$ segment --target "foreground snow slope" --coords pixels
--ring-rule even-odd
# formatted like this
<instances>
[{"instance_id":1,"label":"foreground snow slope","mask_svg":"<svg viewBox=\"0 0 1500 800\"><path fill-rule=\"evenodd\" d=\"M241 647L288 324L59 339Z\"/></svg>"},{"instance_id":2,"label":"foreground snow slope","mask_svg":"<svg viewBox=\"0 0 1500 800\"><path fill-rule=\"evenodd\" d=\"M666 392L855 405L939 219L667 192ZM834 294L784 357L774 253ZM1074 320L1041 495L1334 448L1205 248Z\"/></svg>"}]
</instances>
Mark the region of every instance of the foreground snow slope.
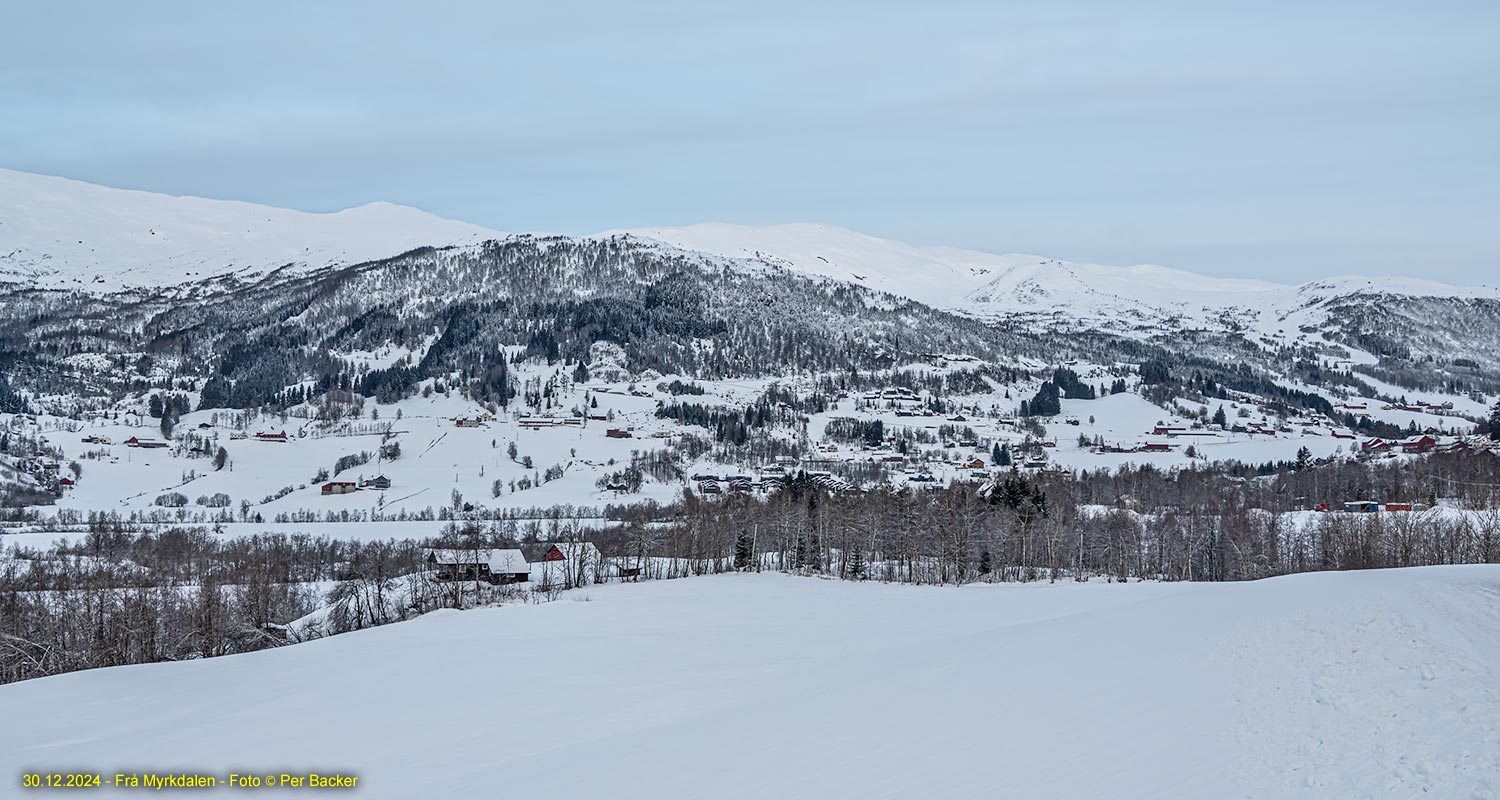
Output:
<instances>
[{"instance_id":1,"label":"foreground snow slope","mask_svg":"<svg viewBox=\"0 0 1500 800\"><path fill-rule=\"evenodd\" d=\"M130 287L171 285L223 275L253 276L288 265L317 268L391 257L414 248L476 242L504 235L472 224L443 219L416 209L379 202L331 213L309 213L254 204L109 188L67 179L0 169L0 281L26 282L45 287L107 291Z\"/></svg>"},{"instance_id":2,"label":"foreground snow slope","mask_svg":"<svg viewBox=\"0 0 1500 800\"><path fill-rule=\"evenodd\" d=\"M1309 575L1245 584L1189 584L977 586L962 589L840 583L775 575L718 577L599 588L551 604L432 614L421 620L268 652L205 661L98 670L0 687L0 773L13 777L23 768L204 771L341 770L359 774L361 798L406 798L472 790L477 796L616 797L1411 797L1495 797L1500 791L1500 568L1472 567Z\"/></svg>"}]
</instances>

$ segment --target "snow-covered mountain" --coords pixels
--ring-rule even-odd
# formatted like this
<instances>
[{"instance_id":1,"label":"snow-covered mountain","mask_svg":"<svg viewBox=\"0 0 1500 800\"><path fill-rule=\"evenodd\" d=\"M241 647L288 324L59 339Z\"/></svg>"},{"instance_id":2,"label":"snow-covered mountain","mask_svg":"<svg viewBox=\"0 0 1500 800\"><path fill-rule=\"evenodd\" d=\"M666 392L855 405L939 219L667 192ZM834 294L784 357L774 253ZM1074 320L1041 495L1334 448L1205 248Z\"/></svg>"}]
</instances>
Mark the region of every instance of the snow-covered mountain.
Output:
<instances>
[{"instance_id":1,"label":"snow-covered mountain","mask_svg":"<svg viewBox=\"0 0 1500 800\"><path fill-rule=\"evenodd\" d=\"M58 289L0 319L0 330L83 337L71 346L88 353L100 345L91 326L108 317L108 328L201 325L212 338L286 316L252 317L283 304L278 314L299 315L337 295L346 305L316 310L355 326L334 336L374 349L426 340L444 320L428 316L477 296L543 304L588 303L583 319L594 319L607 298L626 301L605 315L619 325L650 314L657 329L632 355L654 367L760 374L810 357L752 332L768 307L801 326L784 332L829 363L863 349L857 360L935 351L1052 361L1081 357L1137 361L1140 343L1224 365L1257 364L1285 377L1288 358L1309 365L1381 365L1387 378L1457 358L1469 370L1500 359L1500 291L1405 278L1334 278L1298 285L1207 276L1153 265L1118 267L1066 262L1041 256L913 246L823 224L748 226L721 224L614 231L583 237L511 235L382 202L322 215L243 203L106 188L61 178L0 170L0 293L21 297ZM713 335L725 336L710 366L679 351L684 334ZM371 266L419 247L453 247L442 259L408 259L388 271ZM132 310L100 300L113 292L142 289ZM308 296L269 290L268 274L279 283L295 280ZM374 307L384 316L377 326L348 315ZM533 325L556 331L578 322L535 319ZM665 324L660 308L670 308L692 324ZM209 305L198 309L167 302L190 295ZM903 312L917 302L934 311ZM779 272L797 281L767 280ZM726 355L738 348L738 366Z\"/></svg>"},{"instance_id":2,"label":"snow-covered mountain","mask_svg":"<svg viewBox=\"0 0 1500 800\"><path fill-rule=\"evenodd\" d=\"M759 260L792 271L850 283L914 299L937 308L991 319L1017 316L1057 319L1123 333L1135 328L1158 331L1163 327L1250 329L1270 336L1289 328L1323 324L1331 305L1357 296L1420 297L1500 301L1500 290L1461 287L1422 279L1345 277L1292 285L1253 279L1219 278L1156 265L1112 266L1068 262L1036 255L987 253L948 247L920 247L874 237L833 226L803 223L761 226L711 223L673 228L648 228L610 232L654 239L680 248L735 258Z\"/></svg>"},{"instance_id":3,"label":"snow-covered mountain","mask_svg":"<svg viewBox=\"0 0 1500 800\"><path fill-rule=\"evenodd\" d=\"M284 267L315 269L389 257L417 247L476 242L505 235L474 225L440 218L417 209L379 202L331 213L310 213L247 203L108 188L68 179L0 169L0 282L22 282L42 288L76 288L104 292L136 287L166 286L226 275L250 278Z\"/></svg>"},{"instance_id":4,"label":"snow-covered mountain","mask_svg":"<svg viewBox=\"0 0 1500 800\"><path fill-rule=\"evenodd\" d=\"M1038 319L1118 333L1158 334L1164 329L1234 330L1274 337L1289 330L1326 327L1331 314L1359 297L1406 297L1500 301L1500 291L1406 278L1334 278L1295 286L1252 279L1218 278L1155 265L1120 267L1068 262L1037 255L988 253L949 247L915 246L827 225L806 223L760 226L709 223L682 227L610 231L590 239L623 235L729 259L750 269L781 269L912 299L932 307L986 319ZM390 257L417 247L467 244L506 237L505 233L388 203L375 203L331 213L309 213L254 204L109 188L62 178L0 169L0 281L102 294L128 288L169 286L223 276L251 279L282 268L310 271Z\"/></svg>"}]
</instances>

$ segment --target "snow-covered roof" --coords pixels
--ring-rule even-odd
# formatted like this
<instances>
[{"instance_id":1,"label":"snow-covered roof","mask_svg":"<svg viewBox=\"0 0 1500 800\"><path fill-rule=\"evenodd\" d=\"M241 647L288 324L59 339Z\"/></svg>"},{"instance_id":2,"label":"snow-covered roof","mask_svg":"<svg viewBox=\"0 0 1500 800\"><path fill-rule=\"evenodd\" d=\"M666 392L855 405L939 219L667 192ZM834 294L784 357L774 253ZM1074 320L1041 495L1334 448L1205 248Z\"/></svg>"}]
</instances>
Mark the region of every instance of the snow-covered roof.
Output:
<instances>
[{"instance_id":1,"label":"snow-covered roof","mask_svg":"<svg viewBox=\"0 0 1500 800\"><path fill-rule=\"evenodd\" d=\"M524 554L518 549L477 549L431 548L426 551L426 557L440 564L464 565L475 564L488 564L491 573L521 573L529 571L529 565Z\"/></svg>"}]
</instances>

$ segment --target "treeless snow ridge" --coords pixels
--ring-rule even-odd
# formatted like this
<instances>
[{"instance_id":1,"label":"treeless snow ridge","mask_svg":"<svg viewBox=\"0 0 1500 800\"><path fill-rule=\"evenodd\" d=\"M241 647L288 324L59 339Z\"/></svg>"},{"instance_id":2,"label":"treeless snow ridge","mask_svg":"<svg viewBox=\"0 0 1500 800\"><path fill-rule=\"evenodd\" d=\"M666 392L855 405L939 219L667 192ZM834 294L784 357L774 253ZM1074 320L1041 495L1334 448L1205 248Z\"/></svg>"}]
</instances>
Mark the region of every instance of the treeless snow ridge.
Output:
<instances>
[{"instance_id":1,"label":"treeless snow ridge","mask_svg":"<svg viewBox=\"0 0 1500 800\"><path fill-rule=\"evenodd\" d=\"M224 275L246 278L288 266L314 269L392 257L417 247L475 243L505 235L471 224L443 219L416 209L380 202L330 213L311 213L247 203L110 188L62 178L0 169L0 281L24 282L43 287L105 292L124 288L169 286Z\"/></svg>"},{"instance_id":2,"label":"treeless snow ridge","mask_svg":"<svg viewBox=\"0 0 1500 800\"><path fill-rule=\"evenodd\" d=\"M590 588L549 604L435 613L414 621L271 651L200 661L106 669L0 686L0 773L14 777L23 769L188 770L223 776L229 772L338 771L360 775L359 798L498 796L666 798L991 797L1034 798L1496 797L1500 785L1500 567L1478 566L1306 575L1242 584L1032 584L941 588L836 582L776 575L738 575Z\"/></svg>"}]
</instances>

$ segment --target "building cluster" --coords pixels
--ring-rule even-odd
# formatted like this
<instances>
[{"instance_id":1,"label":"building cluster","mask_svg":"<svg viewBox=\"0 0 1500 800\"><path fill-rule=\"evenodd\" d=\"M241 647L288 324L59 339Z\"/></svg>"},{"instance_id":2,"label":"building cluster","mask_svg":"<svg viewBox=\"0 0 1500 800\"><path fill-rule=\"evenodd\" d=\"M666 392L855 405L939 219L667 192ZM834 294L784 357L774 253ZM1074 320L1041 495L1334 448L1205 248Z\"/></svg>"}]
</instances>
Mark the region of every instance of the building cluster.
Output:
<instances>
[{"instance_id":1,"label":"building cluster","mask_svg":"<svg viewBox=\"0 0 1500 800\"><path fill-rule=\"evenodd\" d=\"M547 542L511 548L430 548L424 558L431 579L440 582L471 581L498 585L530 583L540 588L577 586L596 581L606 576L628 578L639 573L638 566L632 566L626 559L605 559L596 545L587 541L573 542Z\"/></svg>"}]
</instances>

